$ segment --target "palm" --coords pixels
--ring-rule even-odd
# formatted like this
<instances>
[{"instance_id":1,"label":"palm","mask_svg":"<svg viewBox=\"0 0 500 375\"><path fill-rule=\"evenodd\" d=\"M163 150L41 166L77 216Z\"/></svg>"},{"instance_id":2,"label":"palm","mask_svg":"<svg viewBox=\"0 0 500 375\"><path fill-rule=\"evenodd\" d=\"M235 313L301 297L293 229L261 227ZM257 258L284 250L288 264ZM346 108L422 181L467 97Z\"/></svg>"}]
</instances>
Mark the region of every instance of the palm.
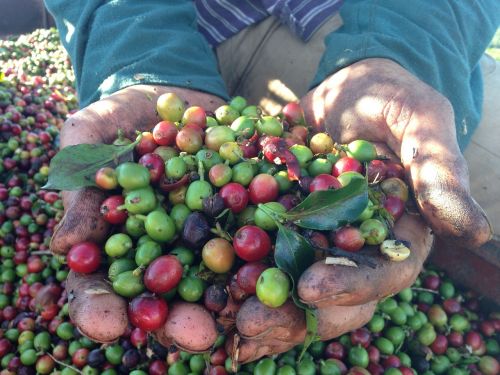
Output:
<instances>
[{"instance_id":1,"label":"palm","mask_svg":"<svg viewBox=\"0 0 500 375\"><path fill-rule=\"evenodd\" d=\"M372 260L374 268L362 265L355 267L328 265L323 261L318 261L303 273L298 284L299 297L306 303L316 309L319 323L318 332L323 340L331 339L366 324L371 318L378 300L411 285L417 277L433 243L431 232L419 215L405 213L395 224L394 231L396 238L407 241L411 244L411 254L404 262L398 263L386 259L374 248L363 248L360 253ZM245 338L240 339L239 360L247 362L266 355L287 351L304 340L306 332L304 313L290 301L285 305L277 309L271 309L262 304L254 297L243 304L236 319L236 327L240 335ZM379 148L379 152L388 155L389 150ZM227 346L227 350L232 350L232 339Z\"/></svg>"},{"instance_id":2,"label":"palm","mask_svg":"<svg viewBox=\"0 0 500 375\"><path fill-rule=\"evenodd\" d=\"M491 229L485 214L470 195L467 167L457 144L453 111L448 101L440 94L392 61L381 59L367 59L343 69L330 77L304 97L301 103L304 108L308 122L318 128L325 128L339 143L346 143L356 139L363 139L384 143L399 157L404 166L419 209L436 234L457 239L463 244L476 247L486 242L491 236Z\"/></svg>"},{"instance_id":3,"label":"palm","mask_svg":"<svg viewBox=\"0 0 500 375\"><path fill-rule=\"evenodd\" d=\"M319 130L327 130L338 143L347 143L357 139L363 139L379 143L383 149L381 153L394 156L403 163L419 209L434 232L456 238L472 246L479 246L490 238L491 230L483 212L469 195L467 167L455 141L455 128L452 108L445 98L392 61L381 59L368 59L352 65L330 76L319 86L308 93L300 102L305 111L307 123ZM401 263L391 262L374 253L366 252L376 263L376 268L333 266L318 262L305 271L298 285L299 296L306 303L316 308L319 321L318 331L323 339L330 339L362 325L370 319L377 301L410 285L416 278L432 246L432 233L420 216L404 214L394 227L395 237L411 242L411 256ZM302 341L305 335L305 323L294 318L298 310L292 306L270 315L268 309L255 301L248 301L243 306L237 320L237 329L246 338L240 342L239 360L249 361L265 355L285 351ZM258 324L260 316L273 316L277 318L267 320L267 324ZM272 330L265 329L272 325Z\"/></svg>"},{"instance_id":4,"label":"palm","mask_svg":"<svg viewBox=\"0 0 500 375\"><path fill-rule=\"evenodd\" d=\"M222 104L222 100L210 95L179 88L154 86L135 86L123 90L80 111L67 120L61 133L61 147L84 143L111 143L117 136L118 130L122 130L127 136L133 137L137 131L148 131L159 121L156 112L156 97L165 92L176 92L179 96L189 100L188 105L199 105L212 111ZM102 273L88 275L78 274L71 272L66 283L66 287L70 296L70 316L82 333L96 341L104 343L114 341L124 333L128 325L127 304L124 299L115 294ZM55 231L51 241L51 251L60 254L66 254L73 245L84 241L103 242L109 234L109 224L103 220L99 210L101 202L105 199L104 193L98 189L87 188L81 190L63 192L65 214ZM208 349L212 343L207 343L205 337L216 337L215 325L210 315L187 306L180 308L180 314L185 313L193 317L193 321L199 322L205 319L204 330L196 330L201 335L199 340L194 339L193 351ZM181 338L172 337L170 333L158 332L160 341L166 345L176 342L182 344Z\"/></svg>"}]
</instances>

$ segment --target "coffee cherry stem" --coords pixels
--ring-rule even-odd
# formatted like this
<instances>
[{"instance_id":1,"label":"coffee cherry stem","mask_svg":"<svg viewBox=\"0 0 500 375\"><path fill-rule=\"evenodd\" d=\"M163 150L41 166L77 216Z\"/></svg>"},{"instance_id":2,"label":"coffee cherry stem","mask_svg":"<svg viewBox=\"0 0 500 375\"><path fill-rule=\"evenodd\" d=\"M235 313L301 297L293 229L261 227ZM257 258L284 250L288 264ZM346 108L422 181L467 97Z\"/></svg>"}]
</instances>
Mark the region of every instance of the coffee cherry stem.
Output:
<instances>
[{"instance_id":1,"label":"coffee cherry stem","mask_svg":"<svg viewBox=\"0 0 500 375\"><path fill-rule=\"evenodd\" d=\"M204 171L205 173L204 167L202 161L198 161L198 173L200 182L205 180L205 176Z\"/></svg>"},{"instance_id":2,"label":"coffee cherry stem","mask_svg":"<svg viewBox=\"0 0 500 375\"><path fill-rule=\"evenodd\" d=\"M220 214L215 217L216 220L218 220L222 218L230 212L231 212L230 209L227 208L223 210Z\"/></svg>"},{"instance_id":3,"label":"coffee cherry stem","mask_svg":"<svg viewBox=\"0 0 500 375\"><path fill-rule=\"evenodd\" d=\"M212 228L210 229L211 233L215 234L221 238L231 242L233 240L229 233L224 230L221 226L219 222L216 222L216 228Z\"/></svg>"},{"instance_id":4,"label":"coffee cherry stem","mask_svg":"<svg viewBox=\"0 0 500 375\"><path fill-rule=\"evenodd\" d=\"M133 271L133 275L137 277L138 276L140 276L143 272L145 268L145 266L140 266L138 267Z\"/></svg>"},{"instance_id":5,"label":"coffee cherry stem","mask_svg":"<svg viewBox=\"0 0 500 375\"><path fill-rule=\"evenodd\" d=\"M416 287L412 287L411 289L412 291L421 292L428 292L434 294L439 295L439 292L435 290L424 288Z\"/></svg>"}]
</instances>

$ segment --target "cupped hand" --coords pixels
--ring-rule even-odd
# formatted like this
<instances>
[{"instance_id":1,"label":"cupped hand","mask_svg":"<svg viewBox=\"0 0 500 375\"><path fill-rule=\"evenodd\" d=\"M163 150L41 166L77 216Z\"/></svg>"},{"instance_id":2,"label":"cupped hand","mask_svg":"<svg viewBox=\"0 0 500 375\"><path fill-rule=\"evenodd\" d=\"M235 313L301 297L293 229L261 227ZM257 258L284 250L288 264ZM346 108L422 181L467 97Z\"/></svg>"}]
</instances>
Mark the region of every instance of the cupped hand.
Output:
<instances>
[{"instance_id":1,"label":"cupped hand","mask_svg":"<svg viewBox=\"0 0 500 375\"><path fill-rule=\"evenodd\" d=\"M402 262L395 262L385 258L374 248L364 248L359 251L374 263L373 268L363 265L352 267L336 265L327 265L323 260L315 263L302 274L298 284L298 292L300 299L314 309L318 318L318 333L322 340L328 340L360 327L367 323L371 318L379 300L413 284L419 273L432 245L433 237L430 230L419 215L406 213L395 223L394 230L395 238L407 241L411 244L411 255ZM236 328L240 337L238 359L242 362L250 362L263 356L285 352L304 341L306 334L305 314L290 300L284 305L276 309L266 307L253 296L244 302L239 311L236 320ZM233 351L233 337L230 338L225 350Z\"/></svg>"},{"instance_id":2,"label":"cupped hand","mask_svg":"<svg viewBox=\"0 0 500 375\"><path fill-rule=\"evenodd\" d=\"M359 138L379 143L386 150L378 153L396 156L404 166L408 181L423 219L418 215L404 214L394 226L396 238L409 241L411 245L411 256L402 262L392 262L376 254L376 250L362 249L376 264L374 269L362 265L357 268L343 266L327 265L322 261L317 262L304 272L298 284L298 293L302 301L315 308L319 320L318 333L323 340L331 339L367 323L373 314L377 301L411 285L418 275L432 245L432 232L459 242L463 246L478 247L491 239L492 231L488 219L481 208L470 195L467 166L457 144L453 110L447 99L394 62L386 59L367 59L347 67L329 77L320 85L308 93L300 102L306 116L306 122L317 130L326 130L338 143L347 143ZM290 302L276 310L268 308L254 298L243 303L236 320L237 328L241 337L238 355L240 361L248 362L263 356L287 351L304 340L306 333L304 314ZM233 350L231 339L226 350Z\"/></svg>"},{"instance_id":3,"label":"cupped hand","mask_svg":"<svg viewBox=\"0 0 500 375\"><path fill-rule=\"evenodd\" d=\"M468 168L457 142L455 120L452 106L446 98L393 61L385 59L366 59L345 68L329 77L320 85L308 93L301 101L309 125L327 130L338 143L346 143L358 139L384 143L400 158L420 211L433 231L439 236L449 238L466 247L479 247L492 237L492 228L485 213L470 194Z\"/></svg>"},{"instance_id":4,"label":"cupped hand","mask_svg":"<svg viewBox=\"0 0 500 375\"><path fill-rule=\"evenodd\" d=\"M222 99L208 94L175 87L139 85L126 88L77 112L66 121L61 132L61 147L85 143L112 143L117 136L119 128L131 139L135 138L136 131L149 131L161 120L156 113L156 102L159 95L168 92L173 92L186 101L186 106L197 105L207 110L214 110L223 103ZM114 341L126 331L128 324L126 300L114 293L104 274L98 273L87 275L71 272L67 280L66 287L68 291L70 316L82 333L96 341L104 343ZM51 250L58 254L66 254L73 245L85 241L104 242L107 237L110 226L103 219L100 213L100 206L105 197L104 192L93 188L86 188L81 190L63 192L65 214L54 233L51 242ZM206 350L212 345L217 336L215 323L207 311L191 304L180 303L170 306L170 315L164 328L155 333L163 345L176 344L180 347L196 351ZM189 319L183 319L182 315L192 317L192 322L204 322L205 330L189 325Z\"/></svg>"}]
</instances>

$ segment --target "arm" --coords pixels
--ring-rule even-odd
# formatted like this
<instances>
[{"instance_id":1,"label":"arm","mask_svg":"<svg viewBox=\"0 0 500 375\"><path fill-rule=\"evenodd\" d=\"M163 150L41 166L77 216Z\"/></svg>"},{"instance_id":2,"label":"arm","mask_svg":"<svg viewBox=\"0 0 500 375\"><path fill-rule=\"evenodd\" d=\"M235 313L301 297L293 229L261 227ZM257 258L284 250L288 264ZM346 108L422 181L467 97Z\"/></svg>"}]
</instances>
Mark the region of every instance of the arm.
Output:
<instances>
[{"instance_id":1,"label":"arm","mask_svg":"<svg viewBox=\"0 0 500 375\"><path fill-rule=\"evenodd\" d=\"M92 0L86 1L46 0L46 5L55 18L63 43L71 58L76 75L78 91L82 108L123 88L140 84L174 86L196 90L227 98L224 84L217 70L217 64L210 47L196 28L195 10L192 1L175 1L145 0L140 2L129 0L105 1Z\"/></svg>"},{"instance_id":2,"label":"arm","mask_svg":"<svg viewBox=\"0 0 500 375\"><path fill-rule=\"evenodd\" d=\"M326 38L326 51L321 61L313 86L319 85L329 75L360 60L379 57L393 60L446 97L451 103L454 110L458 141L461 149L467 144L479 122L482 100L482 83L478 63L500 23L500 2L493 0L467 1L450 0L442 1L417 0L410 3L394 0L382 1L370 0L346 1L341 10L344 26Z\"/></svg>"},{"instance_id":3,"label":"arm","mask_svg":"<svg viewBox=\"0 0 500 375\"><path fill-rule=\"evenodd\" d=\"M185 100L186 106L199 105L208 110L214 110L223 103L221 98L226 96L223 83L217 72L215 60L202 36L196 31L194 9L191 1L130 1L126 0L104 1L75 1L47 0L47 5L57 21L62 40L71 57L75 70L82 109L66 121L61 132L61 147L82 143L112 143L119 128L128 136L133 136L136 131L149 131L160 120L156 113L156 100L164 92L174 92ZM102 273L80 275L71 272L65 287L71 293L70 316L82 333L98 342L111 342L121 336L128 327L127 301L115 294ZM110 229L98 209L105 197L99 190L90 188L63 193L65 212L51 239L51 251L64 254L75 244L85 241L104 242ZM201 341L192 336L192 350L204 350L211 346L216 337L215 324L207 311L197 309L189 304L183 304L176 312L198 322L205 317L206 323L196 332L203 338L210 338ZM182 343L183 331L173 335L163 331L157 339L168 347L173 342ZM97 288L103 292L97 295L91 291Z\"/></svg>"},{"instance_id":4,"label":"arm","mask_svg":"<svg viewBox=\"0 0 500 375\"><path fill-rule=\"evenodd\" d=\"M478 121L480 101L477 95L480 89L477 64L496 23L485 15L499 14L497 4L475 1L477 9L464 3L416 1L410 6L402 1L351 0L342 7L344 26L326 38L326 49L311 91L301 101L308 124L318 128L325 128L339 143L347 143L356 139L366 139L389 147L379 154L387 155L396 154L403 164L420 209L427 222L415 215L406 215L397 222L394 230L397 238L410 240L412 256L402 263L389 262L375 255L376 268L371 269L325 265L321 260L304 272L297 286L298 293L302 301L315 308L319 319L318 331L323 340L333 338L362 325L369 320L378 300L412 284L420 271L432 245L432 232L458 239L462 246L479 246L491 238L491 229L485 215L469 194L467 167L456 140L456 123L461 124L465 118L470 129ZM238 314L237 327L244 339L240 345L240 360L249 361L267 354L285 351L303 339L305 323L297 322L291 308L284 308L272 316L254 301L246 300ZM267 316L266 324L251 324L259 321L259 316ZM462 147L471 135L460 134ZM470 27L464 30L468 20Z\"/></svg>"},{"instance_id":5,"label":"arm","mask_svg":"<svg viewBox=\"0 0 500 375\"><path fill-rule=\"evenodd\" d=\"M307 95L304 104L312 122L324 123L328 130L342 136L342 142L357 132L357 137L384 140L401 159L409 176L421 212L437 235L459 238L462 244L477 247L491 238L491 228L483 211L470 195L467 166L460 151L466 145L479 121L482 98L482 85L478 63L500 20L500 4L492 0L469 2L416 0L411 7L395 0L381 2L374 0L357 0L345 4L342 10L344 26L326 38L326 49L313 84L321 83ZM369 105L357 106L357 101L373 99ZM353 121L358 121L357 130L353 132ZM319 109L314 114L306 107ZM345 113L353 116L348 119Z\"/></svg>"}]
</instances>

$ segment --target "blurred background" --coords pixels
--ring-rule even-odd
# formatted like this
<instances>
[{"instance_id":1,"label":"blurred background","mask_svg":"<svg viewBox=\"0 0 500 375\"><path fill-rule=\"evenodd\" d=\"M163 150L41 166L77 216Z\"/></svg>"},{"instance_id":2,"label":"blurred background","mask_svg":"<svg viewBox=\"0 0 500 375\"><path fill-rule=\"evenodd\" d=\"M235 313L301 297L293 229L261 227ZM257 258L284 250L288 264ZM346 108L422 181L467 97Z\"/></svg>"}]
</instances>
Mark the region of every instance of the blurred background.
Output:
<instances>
[{"instance_id":1,"label":"blurred background","mask_svg":"<svg viewBox=\"0 0 500 375\"><path fill-rule=\"evenodd\" d=\"M41 0L0 0L0 7L1 11L0 22L0 38L3 38L9 35L17 35L27 33L39 28L48 28L55 25L54 21L44 6L44 2Z\"/></svg>"}]
</instances>

